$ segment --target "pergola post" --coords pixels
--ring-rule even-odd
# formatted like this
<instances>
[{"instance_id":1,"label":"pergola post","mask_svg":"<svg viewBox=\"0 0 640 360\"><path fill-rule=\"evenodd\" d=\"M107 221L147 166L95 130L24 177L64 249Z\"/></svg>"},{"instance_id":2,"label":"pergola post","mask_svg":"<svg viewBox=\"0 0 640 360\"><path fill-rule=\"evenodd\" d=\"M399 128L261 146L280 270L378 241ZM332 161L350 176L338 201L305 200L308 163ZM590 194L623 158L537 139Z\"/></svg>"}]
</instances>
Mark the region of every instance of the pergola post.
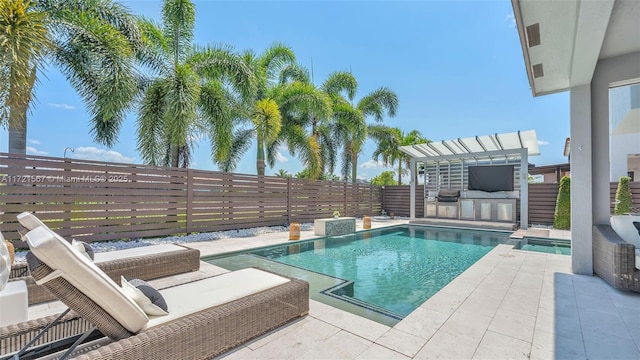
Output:
<instances>
[{"instance_id":1,"label":"pergola post","mask_svg":"<svg viewBox=\"0 0 640 360\"><path fill-rule=\"evenodd\" d=\"M416 190L416 183L417 183L415 175L416 167L416 159L412 158L410 162L410 219L414 220L416 216L415 212L416 198L415 200Z\"/></svg>"},{"instance_id":2,"label":"pergola post","mask_svg":"<svg viewBox=\"0 0 640 360\"><path fill-rule=\"evenodd\" d=\"M520 226L521 229L528 229L529 224L528 223L528 150L525 148L521 150L520 159L521 157L520 172Z\"/></svg>"}]
</instances>

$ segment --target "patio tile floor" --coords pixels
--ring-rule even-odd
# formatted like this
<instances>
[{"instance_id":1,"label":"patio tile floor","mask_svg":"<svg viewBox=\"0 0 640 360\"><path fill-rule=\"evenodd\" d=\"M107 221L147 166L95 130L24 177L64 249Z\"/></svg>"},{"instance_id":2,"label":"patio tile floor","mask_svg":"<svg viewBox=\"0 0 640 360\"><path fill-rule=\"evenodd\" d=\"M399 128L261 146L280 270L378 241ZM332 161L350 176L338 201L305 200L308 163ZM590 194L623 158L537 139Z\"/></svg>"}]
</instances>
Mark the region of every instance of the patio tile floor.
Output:
<instances>
[{"instance_id":1,"label":"patio tile floor","mask_svg":"<svg viewBox=\"0 0 640 360\"><path fill-rule=\"evenodd\" d=\"M571 274L569 256L514 250L511 245L499 245L417 309L391 328L312 300L308 316L288 324L219 357L223 359L474 359L640 359L640 294L626 293L615 290L598 277ZM201 250L203 256L286 242L286 233L273 233L251 238L224 239L187 245ZM153 281L156 286L167 286L203 277L216 275L226 270L203 262L199 272ZM30 307L30 318L40 317L48 312L59 313L62 306L57 302ZM398 220L374 223L375 227L407 222ZM313 231L301 231L301 239L313 238ZM567 233L549 231L551 237L559 238Z\"/></svg>"}]
</instances>

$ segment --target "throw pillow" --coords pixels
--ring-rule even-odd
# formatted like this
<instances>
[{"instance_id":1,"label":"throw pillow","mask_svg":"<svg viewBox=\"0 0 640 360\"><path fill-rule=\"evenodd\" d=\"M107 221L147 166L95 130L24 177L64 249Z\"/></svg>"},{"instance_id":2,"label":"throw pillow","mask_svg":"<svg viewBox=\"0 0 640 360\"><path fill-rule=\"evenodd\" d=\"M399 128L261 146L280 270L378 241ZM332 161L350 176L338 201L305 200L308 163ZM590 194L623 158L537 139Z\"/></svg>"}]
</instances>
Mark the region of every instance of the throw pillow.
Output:
<instances>
[{"instance_id":1,"label":"throw pillow","mask_svg":"<svg viewBox=\"0 0 640 360\"><path fill-rule=\"evenodd\" d=\"M147 315L158 316L168 315L168 308L166 302L160 292L145 281L138 279L128 279L123 276L122 275L121 280L122 287L125 293L129 295L142 309Z\"/></svg>"},{"instance_id":2,"label":"throw pillow","mask_svg":"<svg viewBox=\"0 0 640 360\"><path fill-rule=\"evenodd\" d=\"M88 243L80 241L76 241L75 239L72 239L72 244L71 242L72 247L79 251L81 253L92 261L94 260L94 252L92 248Z\"/></svg>"}]
</instances>

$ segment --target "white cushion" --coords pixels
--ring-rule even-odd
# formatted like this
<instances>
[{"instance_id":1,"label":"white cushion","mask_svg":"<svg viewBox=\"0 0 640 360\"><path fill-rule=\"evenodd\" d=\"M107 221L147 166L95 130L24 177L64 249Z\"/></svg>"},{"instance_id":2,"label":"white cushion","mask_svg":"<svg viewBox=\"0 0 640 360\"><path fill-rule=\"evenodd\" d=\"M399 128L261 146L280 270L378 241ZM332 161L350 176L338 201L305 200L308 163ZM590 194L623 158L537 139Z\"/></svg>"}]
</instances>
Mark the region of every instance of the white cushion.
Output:
<instances>
[{"instance_id":1,"label":"white cushion","mask_svg":"<svg viewBox=\"0 0 640 360\"><path fill-rule=\"evenodd\" d=\"M633 222L640 222L640 216L636 215L615 215L610 218L611 225L615 232L625 241L634 245L638 249L640 249L640 235L638 231L633 224Z\"/></svg>"},{"instance_id":2,"label":"white cushion","mask_svg":"<svg viewBox=\"0 0 640 360\"><path fill-rule=\"evenodd\" d=\"M28 230L32 230L40 226L47 226L39 220L36 216L28 212L24 212L16 216L21 225L25 227Z\"/></svg>"},{"instance_id":3,"label":"white cushion","mask_svg":"<svg viewBox=\"0 0 640 360\"><path fill-rule=\"evenodd\" d=\"M187 250L184 247L172 244L160 244L158 245L146 246L126 249L113 251L102 252L94 254L94 263L100 263L114 260L118 260L148 255L174 251Z\"/></svg>"},{"instance_id":4,"label":"white cushion","mask_svg":"<svg viewBox=\"0 0 640 360\"><path fill-rule=\"evenodd\" d=\"M247 268L185 284L160 290L170 310L169 315L156 317L150 315L149 328L177 319L208 308L226 303L289 282L291 280L278 275L253 268Z\"/></svg>"},{"instance_id":5,"label":"white cushion","mask_svg":"<svg viewBox=\"0 0 640 360\"><path fill-rule=\"evenodd\" d=\"M640 249L635 249L635 265L636 269L640 270Z\"/></svg>"},{"instance_id":6,"label":"white cushion","mask_svg":"<svg viewBox=\"0 0 640 360\"><path fill-rule=\"evenodd\" d=\"M34 255L41 261L54 270L59 270L62 277L95 302L130 332L136 333L145 328L148 318L142 309L130 298L124 293L123 289L86 257L76 250L65 240L45 226L39 226L27 233L24 237Z\"/></svg>"},{"instance_id":7,"label":"white cushion","mask_svg":"<svg viewBox=\"0 0 640 360\"><path fill-rule=\"evenodd\" d=\"M85 246L83 242L77 241L74 239L72 239L71 246L76 250L85 256L90 260L93 261L90 256L89 253L87 253Z\"/></svg>"}]
</instances>

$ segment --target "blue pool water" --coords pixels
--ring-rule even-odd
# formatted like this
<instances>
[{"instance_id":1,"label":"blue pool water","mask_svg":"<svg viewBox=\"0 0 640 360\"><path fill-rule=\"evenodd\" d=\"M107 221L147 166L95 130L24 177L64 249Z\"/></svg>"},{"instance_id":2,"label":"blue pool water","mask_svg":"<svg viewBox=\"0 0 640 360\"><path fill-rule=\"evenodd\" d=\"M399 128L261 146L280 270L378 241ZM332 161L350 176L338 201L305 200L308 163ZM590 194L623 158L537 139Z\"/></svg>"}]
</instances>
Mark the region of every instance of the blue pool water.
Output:
<instances>
[{"instance_id":1,"label":"blue pool water","mask_svg":"<svg viewBox=\"0 0 640 360\"><path fill-rule=\"evenodd\" d=\"M344 280L339 286L323 290L326 294L359 304L379 308L402 317L410 313L497 245L507 241L509 234L498 232L458 230L415 226L401 226L383 230L363 232L348 236L323 238L319 240L302 242L244 252L247 254Z\"/></svg>"},{"instance_id":2,"label":"blue pool water","mask_svg":"<svg viewBox=\"0 0 640 360\"><path fill-rule=\"evenodd\" d=\"M551 239L546 239L524 238L515 248L523 250L538 252L557 254L566 255L571 255L571 245L569 240Z\"/></svg>"}]
</instances>

